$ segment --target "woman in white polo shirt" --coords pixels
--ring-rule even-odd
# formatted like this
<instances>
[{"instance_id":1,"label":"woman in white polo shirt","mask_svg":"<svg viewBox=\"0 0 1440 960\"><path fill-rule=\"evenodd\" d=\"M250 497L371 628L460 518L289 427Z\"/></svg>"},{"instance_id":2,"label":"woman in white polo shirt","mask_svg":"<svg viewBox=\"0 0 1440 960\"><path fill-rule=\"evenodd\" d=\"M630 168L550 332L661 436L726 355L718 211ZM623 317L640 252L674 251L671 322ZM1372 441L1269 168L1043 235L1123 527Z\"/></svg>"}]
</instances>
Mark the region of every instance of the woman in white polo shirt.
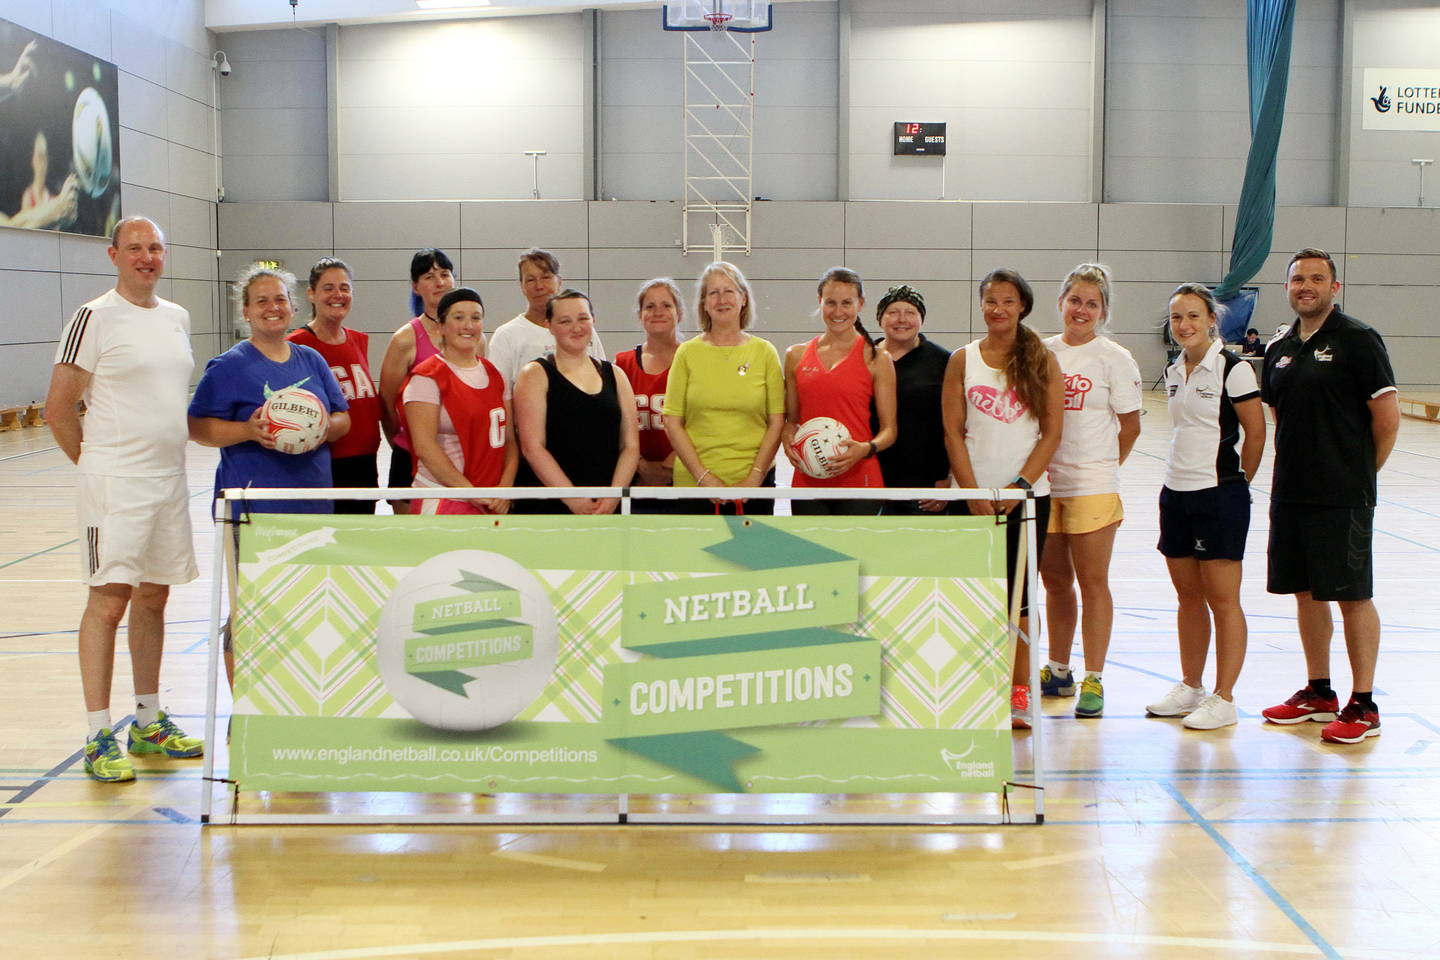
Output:
<instances>
[{"instance_id":1,"label":"woman in white polo shirt","mask_svg":"<svg viewBox=\"0 0 1440 960\"><path fill-rule=\"evenodd\" d=\"M1179 285L1171 295L1168 320L1172 336L1183 352L1166 371L1166 388L1173 429L1168 468L1160 496L1160 534L1158 548L1164 555L1178 596L1177 627L1183 681L1146 710L1153 716L1182 717L1187 729L1215 729L1236 723L1233 689L1241 669L1247 645L1247 625L1240 601L1241 570L1250 518L1251 501L1249 483L1258 468L1264 447L1265 427L1258 384L1252 366L1226 349L1216 336L1217 302L1209 289L1195 282ZM1214 692L1207 694L1202 682L1214 618L1216 676Z\"/></svg>"},{"instance_id":2,"label":"woman in white polo shirt","mask_svg":"<svg viewBox=\"0 0 1440 960\"><path fill-rule=\"evenodd\" d=\"M1041 573L1045 588L1050 661L1042 670L1042 695L1073 696L1077 690L1068 662L1078 619L1081 631L1086 671L1074 713L1079 718L1097 718L1104 712L1102 673L1110 639L1114 608L1107 578L1115 537L1124 514L1118 491L1118 469L1132 449L1140 431L1141 383L1138 368L1128 350L1101 334L1112 304L1109 268L1088 262L1073 269L1063 282L1058 304L1063 332L1044 341L1055 354L1065 379L1062 440L1050 464L1052 502L1048 536L1041 558Z\"/></svg>"}]
</instances>

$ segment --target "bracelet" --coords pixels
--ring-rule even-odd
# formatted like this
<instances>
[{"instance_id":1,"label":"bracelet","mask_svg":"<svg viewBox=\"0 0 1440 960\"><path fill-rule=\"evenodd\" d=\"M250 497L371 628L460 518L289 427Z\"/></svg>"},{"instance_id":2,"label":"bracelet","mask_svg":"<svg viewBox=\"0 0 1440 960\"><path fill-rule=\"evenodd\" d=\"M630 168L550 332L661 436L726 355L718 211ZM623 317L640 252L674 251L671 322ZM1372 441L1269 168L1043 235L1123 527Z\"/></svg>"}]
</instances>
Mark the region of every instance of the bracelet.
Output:
<instances>
[{"instance_id":1,"label":"bracelet","mask_svg":"<svg viewBox=\"0 0 1440 960\"><path fill-rule=\"evenodd\" d=\"M711 475L712 471L710 469L706 469L696 480L697 487L705 478Z\"/></svg>"},{"instance_id":2,"label":"bracelet","mask_svg":"<svg viewBox=\"0 0 1440 960\"><path fill-rule=\"evenodd\" d=\"M869 441L870 451L869 456L872 457L876 456L878 452L878 447L874 441Z\"/></svg>"},{"instance_id":3,"label":"bracelet","mask_svg":"<svg viewBox=\"0 0 1440 960\"><path fill-rule=\"evenodd\" d=\"M753 464L747 476L751 473L761 473L762 477L766 471L764 468Z\"/></svg>"}]
</instances>

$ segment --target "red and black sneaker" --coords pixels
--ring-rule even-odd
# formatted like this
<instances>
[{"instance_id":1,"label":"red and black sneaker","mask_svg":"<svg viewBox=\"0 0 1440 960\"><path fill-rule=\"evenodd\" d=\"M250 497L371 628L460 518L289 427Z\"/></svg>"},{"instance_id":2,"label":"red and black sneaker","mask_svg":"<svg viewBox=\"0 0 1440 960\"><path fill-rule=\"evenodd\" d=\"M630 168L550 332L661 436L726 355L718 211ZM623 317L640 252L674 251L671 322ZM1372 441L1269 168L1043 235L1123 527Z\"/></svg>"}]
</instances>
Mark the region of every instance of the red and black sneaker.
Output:
<instances>
[{"instance_id":1,"label":"red and black sneaker","mask_svg":"<svg viewBox=\"0 0 1440 960\"><path fill-rule=\"evenodd\" d=\"M1322 729L1321 738L1327 742L1352 744L1361 742L1367 738L1380 736L1381 726L1377 709L1364 706L1351 698L1336 718Z\"/></svg>"},{"instance_id":2,"label":"red and black sneaker","mask_svg":"<svg viewBox=\"0 0 1440 960\"><path fill-rule=\"evenodd\" d=\"M1339 708L1338 697L1333 694L1328 697L1323 697L1318 694L1307 684L1283 703L1260 711L1263 717L1270 722L1280 724L1292 724L1307 721L1326 722L1335 720Z\"/></svg>"}]
</instances>

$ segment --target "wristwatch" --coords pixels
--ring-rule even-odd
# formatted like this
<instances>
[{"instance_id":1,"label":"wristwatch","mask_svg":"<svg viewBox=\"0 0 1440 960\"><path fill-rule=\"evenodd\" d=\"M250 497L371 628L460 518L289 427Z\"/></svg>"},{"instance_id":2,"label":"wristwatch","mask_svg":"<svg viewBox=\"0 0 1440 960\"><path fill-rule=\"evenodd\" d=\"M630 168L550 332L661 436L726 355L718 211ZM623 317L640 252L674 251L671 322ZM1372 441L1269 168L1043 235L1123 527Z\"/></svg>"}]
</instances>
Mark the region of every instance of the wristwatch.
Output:
<instances>
[{"instance_id":1,"label":"wristwatch","mask_svg":"<svg viewBox=\"0 0 1440 960\"><path fill-rule=\"evenodd\" d=\"M869 446L870 450L869 456L872 457L876 456L878 452L878 448L874 441L868 441Z\"/></svg>"},{"instance_id":2,"label":"wristwatch","mask_svg":"<svg viewBox=\"0 0 1440 960\"><path fill-rule=\"evenodd\" d=\"M1032 484L1021 475L1017 475L1017 477L1012 481L1012 485L1026 491L1032 491L1033 489Z\"/></svg>"}]
</instances>

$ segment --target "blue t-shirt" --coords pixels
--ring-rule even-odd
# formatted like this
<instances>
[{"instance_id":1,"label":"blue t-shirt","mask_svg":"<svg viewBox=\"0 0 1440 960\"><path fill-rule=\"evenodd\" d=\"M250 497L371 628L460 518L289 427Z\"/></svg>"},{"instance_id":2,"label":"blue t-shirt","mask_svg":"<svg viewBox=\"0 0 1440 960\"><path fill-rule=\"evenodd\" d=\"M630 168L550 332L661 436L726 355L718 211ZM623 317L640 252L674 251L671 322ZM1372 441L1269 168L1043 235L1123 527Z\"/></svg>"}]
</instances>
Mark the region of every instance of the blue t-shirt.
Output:
<instances>
[{"instance_id":1,"label":"blue t-shirt","mask_svg":"<svg viewBox=\"0 0 1440 960\"><path fill-rule=\"evenodd\" d=\"M322 400L328 412L348 410L348 404L335 377L320 353L309 347L291 342L291 357L283 364L268 359L247 340L209 361L188 409L190 417L245 421L264 403L268 394L291 387L304 387ZM265 448L253 440L221 448L214 491L232 487L327 487L331 485L330 449L327 443L306 454L288 454ZM328 500L246 501L244 509L254 512L281 513L332 513L334 504ZM241 504L236 502L236 515L242 511Z\"/></svg>"}]
</instances>

